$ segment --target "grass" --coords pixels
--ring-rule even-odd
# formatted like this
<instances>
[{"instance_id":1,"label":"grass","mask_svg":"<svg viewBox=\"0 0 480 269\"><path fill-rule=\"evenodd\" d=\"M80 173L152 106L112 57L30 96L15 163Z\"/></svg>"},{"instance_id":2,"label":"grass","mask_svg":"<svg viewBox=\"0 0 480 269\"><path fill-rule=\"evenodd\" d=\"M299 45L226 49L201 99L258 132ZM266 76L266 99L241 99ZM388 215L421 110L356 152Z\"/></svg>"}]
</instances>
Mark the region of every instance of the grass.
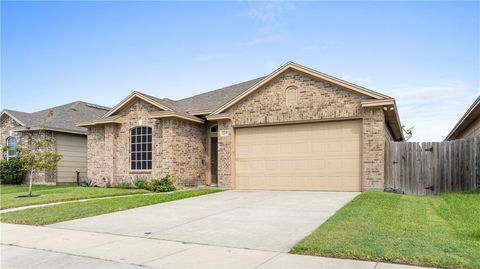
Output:
<instances>
[{"instance_id":1,"label":"grass","mask_svg":"<svg viewBox=\"0 0 480 269\"><path fill-rule=\"evenodd\" d=\"M26 198L16 198L19 196L28 194L28 187L24 185L1 185L0 187L0 209L12 208L38 204L42 204L55 202L93 198L144 193L148 193L150 191L139 189L100 188L96 187L81 187L69 185L61 185L57 186L53 185L34 185L32 194L41 196Z\"/></svg>"},{"instance_id":2,"label":"grass","mask_svg":"<svg viewBox=\"0 0 480 269\"><path fill-rule=\"evenodd\" d=\"M448 193L438 196L417 196L386 193L362 193L339 211L310 235L305 238L292 248L291 253L379 261L449 268L480 268L480 191L461 193Z\"/></svg>"},{"instance_id":3,"label":"grass","mask_svg":"<svg viewBox=\"0 0 480 269\"><path fill-rule=\"evenodd\" d=\"M5 213L0 215L0 221L10 223L34 225L44 225L86 217L124 210L132 208L156 204L181 199L209 194L221 191L221 189L195 189L166 193L146 195L119 197L115 197L107 199L68 203L37 208L27 209L19 211Z\"/></svg>"}]
</instances>

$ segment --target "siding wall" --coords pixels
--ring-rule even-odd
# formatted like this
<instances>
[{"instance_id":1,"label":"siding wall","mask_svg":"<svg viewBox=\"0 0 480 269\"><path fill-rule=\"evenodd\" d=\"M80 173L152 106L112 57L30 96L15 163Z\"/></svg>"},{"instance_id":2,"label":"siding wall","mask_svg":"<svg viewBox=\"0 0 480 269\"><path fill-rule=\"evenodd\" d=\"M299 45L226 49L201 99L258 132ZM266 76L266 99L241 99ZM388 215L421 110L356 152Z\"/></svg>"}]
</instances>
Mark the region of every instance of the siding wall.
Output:
<instances>
[{"instance_id":1,"label":"siding wall","mask_svg":"<svg viewBox=\"0 0 480 269\"><path fill-rule=\"evenodd\" d=\"M468 126L456 139L463 139L478 136L480 135L480 118L478 118Z\"/></svg>"},{"instance_id":2,"label":"siding wall","mask_svg":"<svg viewBox=\"0 0 480 269\"><path fill-rule=\"evenodd\" d=\"M68 134L60 133L56 133L56 139L57 153L63 156L58 165L57 170L57 183L67 183L76 182L76 171L80 171L80 180L84 180L87 176L87 137L83 135Z\"/></svg>"}]
</instances>

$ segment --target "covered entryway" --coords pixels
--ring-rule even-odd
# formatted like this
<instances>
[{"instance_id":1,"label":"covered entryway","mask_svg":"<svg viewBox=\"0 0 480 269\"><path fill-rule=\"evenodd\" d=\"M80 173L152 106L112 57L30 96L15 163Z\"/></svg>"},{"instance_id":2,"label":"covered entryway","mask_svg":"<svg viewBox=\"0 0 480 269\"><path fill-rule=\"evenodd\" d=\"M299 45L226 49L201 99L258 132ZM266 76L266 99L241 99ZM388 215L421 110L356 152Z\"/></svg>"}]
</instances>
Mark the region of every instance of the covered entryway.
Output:
<instances>
[{"instance_id":1,"label":"covered entryway","mask_svg":"<svg viewBox=\"0 0 480 269\"><path fill-rule=\"evenodd\" d=\"M235 189L292 190L346 191L361 191L361 176L361 120L344 121L326 122L256 127L237 128L235 134Z\"/></svg>"}]
</instances>

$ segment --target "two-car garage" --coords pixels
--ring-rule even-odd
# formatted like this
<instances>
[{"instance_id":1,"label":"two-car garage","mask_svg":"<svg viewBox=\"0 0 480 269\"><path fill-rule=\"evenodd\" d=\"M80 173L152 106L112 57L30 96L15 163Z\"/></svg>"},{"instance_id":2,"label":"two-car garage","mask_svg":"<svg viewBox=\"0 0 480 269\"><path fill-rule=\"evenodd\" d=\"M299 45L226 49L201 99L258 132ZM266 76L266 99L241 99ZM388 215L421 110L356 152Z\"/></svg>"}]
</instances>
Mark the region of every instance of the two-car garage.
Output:
<instances>
[{"instance_id":1,"label":"two-car garage","mask_svg":"<svg viewBox=\"0 0 480 269\"><path fill-rule=\"evenodd\" d=\"M235 189L295 190L346 191L361 191L361 154L362 120L357 120L337 121L282 125L235 128Z\"/></svg>"}]
</instances>

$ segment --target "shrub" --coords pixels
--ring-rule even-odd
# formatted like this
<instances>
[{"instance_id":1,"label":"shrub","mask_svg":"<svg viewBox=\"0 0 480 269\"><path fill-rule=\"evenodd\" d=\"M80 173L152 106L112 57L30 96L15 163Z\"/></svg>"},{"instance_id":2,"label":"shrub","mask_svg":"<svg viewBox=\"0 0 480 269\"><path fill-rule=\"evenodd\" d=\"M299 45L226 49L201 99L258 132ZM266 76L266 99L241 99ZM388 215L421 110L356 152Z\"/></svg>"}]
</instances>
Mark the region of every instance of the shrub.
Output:
<instances>
[{"instance_id":1,"label":"shrub","mask_svg":"<svg viewBox=\"0 0 480 269\"><path fill-rule=\"evenodd\" d=\"M87 179L84 180L80 182L80 186L85 187L93 187L95 186L92 180L87 178Z\"/></svg>"},{"instance_id":2,"label":"shrub","mask_svg":"<svg viewBox=\"0 0 480 269\"><path fill-rule=\"evenodd\" d=\"M139 189L146 189L147 187L147 182L145 180L141 179L137 179L134 183L135 187Z\"/></svg>"},{"instance_id":3,"label":"shrub","mask_svg":"<svg viewBox=\"0 0 480 269\"><path fill-rule=\"evenodd\" d=\"M173 191L176 189L170 177L170 175L166 175L166 176L160 179L158 179L150 180L147 184L147 185L146 189L155 192L166 192Z\"/></svg>"},{"instance_id":4,"label":"shrub","mask_svg":"<svg viewBox=\"0 0 480 269\"><path fill-rule=\"evenodd\" d=\"M8 160L1 160L0 163L0 183L5 184L21 184L24 178L25 173L20 162L17 158L11 158Z\"/></svg>"},{"instance_id":5,"label":"shrub","mask_svg":"<svg viewBox=\"0 0 480 269\"><path fill-rule=\"evenodd\" d=\"M132 188L132 186L131 182L127 182L129 181L125 182L122 182L118 184L117 188L128 189Z\"/></svg>"}]
</instances>

